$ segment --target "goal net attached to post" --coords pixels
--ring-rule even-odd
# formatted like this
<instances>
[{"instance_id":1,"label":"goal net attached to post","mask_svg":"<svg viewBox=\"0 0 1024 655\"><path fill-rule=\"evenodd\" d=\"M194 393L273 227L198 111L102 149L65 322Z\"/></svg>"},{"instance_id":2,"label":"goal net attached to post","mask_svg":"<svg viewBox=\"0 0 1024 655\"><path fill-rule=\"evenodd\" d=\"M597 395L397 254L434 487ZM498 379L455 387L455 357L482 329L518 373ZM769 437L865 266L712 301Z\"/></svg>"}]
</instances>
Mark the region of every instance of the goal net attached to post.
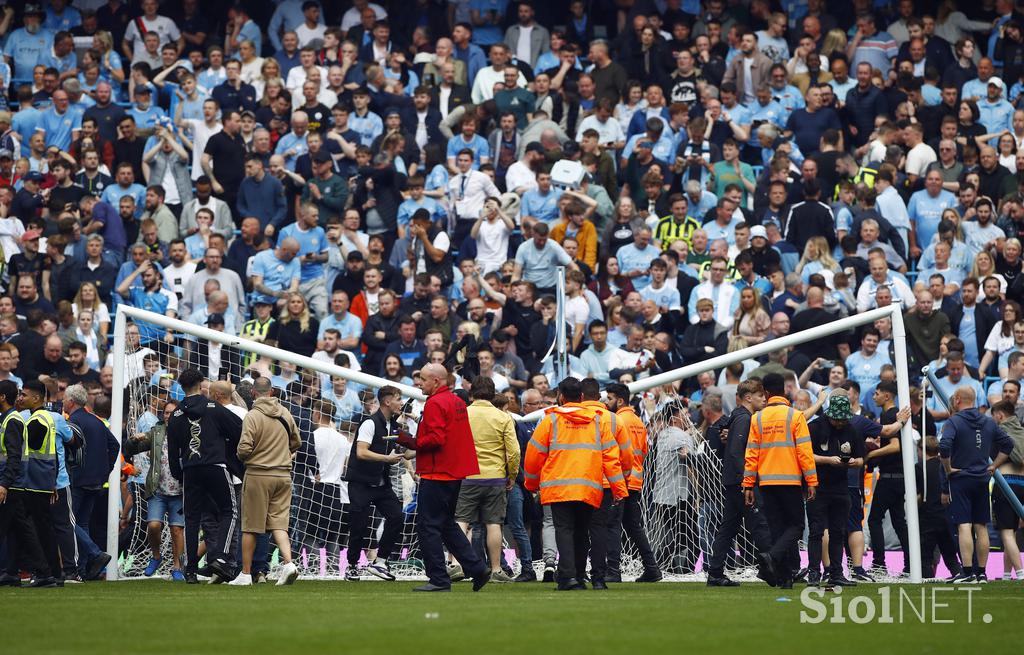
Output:
<instances>
[{"instance_id":1,"label":"goal net attached to post","mask_svg":"<svg viewBox=\"0 0 1024 655\"><path fill-rule=\"evenodd\" d=\"M271 377L282 401L296 420L303 442L294 463L290 537L294 558L305 578L337 579L346 572L349 543L346 489L339 475L362 416L376 409L375 392L389 381L323 360L309 358L201 326L122 306L115 321L114 387L125 391L113 399L112 430L119 439L146 432L160 419L161 402L182 396L173 379L188 366L209 370L209 343L222 345L218 356L223 367L239 361L238 378L254 370ZM641 504L648 535L660 568L669 580L702 580L722 508L721 463L699 430L689 421L688 410L671 386L677 381L740 361L892 315L895 337L903 336L902 317L897 310L883 308L634 382L629 389L640 395L641 415L647 427L649 442ZM152 464L145 450L134 458L136 473L125 486L134 506L128 527L118 530L121 501L119 470L112 471L108 510L108 551L120 565L108 574L108 579L141 577L151 557L150 538L159 542L162 562L156 576L167 576L173 560L171 535L166 525L157 533L147 534L146 474ZM402 502L404 522L400 542L392 561L392 571L406 579L424 576L415 537L416 485L409 467L392 466L392 483ZM173 352L158 355L125 336L128 317L137 323L150 323L177 336ZM754 579L752 539L741 529L725 567L736 579ZM624 580L633 580L643 571L636 547L623 534L618 564L612 547L611 569L618 567ZM921 581L916 503L907 504L908 531L911 541L911 581ZM316 431L311 411L320 400L330 400L337 411L328 430ZM897 371L902 405L909 395L904 345L897 344ZM374 514L368 536L358 546L363 564L379 536L382 518ZM405 395L423 402L423 394L413 387L397 385ZM913 448L904 446L904 466L913 469ZM906 476L908 498L916 498L913 474ZM272 573L277 564L276 549L272 543L269 557ZM537 421L544 413L537 412L516 420ZM512 553L513 539L506 538L506 554ZM905 444L912 441L908 427L903 436ZM346 386L340 400L335 387ZM539 551L533 564L542 565Z\"/></svg>"},{"instance_id":2,"label":"goal net attached to post","mask_svg":"<svg viewBox=\"0 0 1024 655\"><path fill-rule=\"evenodd\" d=\"M305 578L337 578L344 575L348 565L347 554L349 546L347 484L341 479L359 423L377 408L376 392L382 385L396 385L409 397L423 399L417 389L358 372L357 366L343 367L330 361L304 357L243 338L128 307L121 306L115 328L115 357L123 358L121 379L114 384L125 392L113 400L112 429L127 451L139 451L131 457L135 473L123 488L133 504L129 522L110 543L117 543L118 577L133 578L142 577L152 555L151 543L159 543L160 566L154 577L168 577L174 559L171 532L167 525L148 531L147 476L152 466L167 466L151 457L149 447L138 439L159 429L167 401L180 402L184 393L174 380L187 368L198 368L212 380L224 372L235 383L258 374L270 377L283 404L293 416L303 441L295 457L292 475L292 499L289 534L294 560ZM391 482L403 506L404 524L392 563L392 571L403 578L423 575L415 537L416 489L410 465L391 466ZM155 325L161 336L168 331L175 335L174 348L140 346L135 338L125 338L125 319L130 317L145 332ZM367 536L358 547L362 564L376 546L383 522L380 515L372 514ZM279 565L279 554L271 540L267 561L272 571ZM167 483L166 469L162 477L163 491L180 493L180 485ZM315 422L319 408L334 414L325 420ZM211 372L211 359L219 361L216 370Z\"/></svg>"}]
</instances>

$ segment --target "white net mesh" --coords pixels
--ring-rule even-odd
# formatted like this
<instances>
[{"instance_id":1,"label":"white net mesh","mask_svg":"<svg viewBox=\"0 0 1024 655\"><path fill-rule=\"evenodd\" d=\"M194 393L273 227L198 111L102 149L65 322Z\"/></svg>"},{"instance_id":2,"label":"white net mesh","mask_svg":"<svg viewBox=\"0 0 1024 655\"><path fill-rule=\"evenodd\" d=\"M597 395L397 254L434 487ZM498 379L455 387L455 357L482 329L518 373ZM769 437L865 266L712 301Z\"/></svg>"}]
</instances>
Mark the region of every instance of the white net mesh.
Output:
<instances>
[{"instance_id":1,"label":"white net mesh","mask_svg":"<svg viewBox=\"0 0 1024 655\"><path fill-rule=\"evenodd\" d=\"M376 387L367 387L267 358L241 348L220 348L221 369L209 377L241 381L237 388L243 400L246 395L246 378L256 372L271 378L281 401L293 415L303 443L294 460L289 536L295 562L305 578L339 578L348 568L347 549L352 546L349 540L347 483L341 479L359 423L377 408ZM210 344L180 333L173 348L126 347L124 418L128 449L132 449L131 436L150 432L162 417L165 401L181 400L182 394L175 380L181 371L193 367L209 373ZM143 577L152 556L151 537L147 532L149 505L145 483L152 463L148 447L131 457L136 473L126 484L133 507L128 526L121 530L119 557L121 576L129 578ZM413 462L392 466L392 486L402 505L404 524L391 562L392 572L404 578L423 575L415 539L415 483L411 474ZM272 578L281 558L274 542L264 538L258 542L254 571L267 571ZM153 577L169 577L174 559L170 528L166 523L158 529L161 563ZM372 556L382 529L382 517L372 512L366 537L360 545L360 567ZM314 408L321 400L328 401L335 414L325 425L314 425Z\"/></svg>"},{"instance_id":2,"label":"white net mesh","mask_svg":"<svg viewBox=\"0 0 1024 655\"><path fill-rule=\"evenodd\" d=\"M644 484L641 495L644 518L648 536L659 566L666 578L672 580L703 580L722 512L721 460L702 432L691 421L689 410L670 385L645 392L641 398L641 415L648 430L649 450L644 466ZM732 578L754 580L756 572L753 543L744 526L736 537L734 549L726 562L726 573ZM623 540L622 579L633 579L643 571L635 545Z\"/></svg>"},{"instance_id":3,"label":"white net mesh","mask_svg":"<svg viewBox=\"0 0 1024 655\"><path fill-rule=\"evenodd\" d=\"M295 419L304 442L295 459L289 536L295 560L304 578L336 579L346 573L349 541L347 485L340 479L359 422L376 408L376 387L365 387L265 357L238 347L238 367L226 366L216 376L243 379L254 372L270 376L283 402ZM640 413L648 429L649 444L641 506L647 533L660 569L668 580L701 580L722 513L721 462L701 432L693 426L678 395L662 387L643 394ZM181 393L174 380L184 368L195 367L209 371L209 343L179 333L174 348L126 347L125 437L149 432L162 416L165 401L180 399ZM142 577L153 555L148 527L147 475L152 464L148 448L131 457L137 474L126 485L133 507L127 527L121 530L119 563L122 577ZM403 507L404 524L391 563L392 572L407 579L424 576L415 536L416 484L411 474L413 462L392 467L392 485ZM623 580L633 580L643 572L637 548L623 531L619 550L612 544L609 555L610 572L620 571ZM754 579L752 540L743 528L737 538L734 551L725 564L728 575L738 579ZM153 577L168 577L174 559L170 529L158 525L161 563ZM273 574L280 559L274 543L258 545L254 570ZM373 511L367 536L360 547L360 566L372 555L383 526L382 517ZM336 412L329 426L314 426L311 405L318 400L330 401ZM515 541L506 533L505 560L518 573L522 565L515 560ZM534 548L534 564L539 574L543 569L542 549ZM234 354L222 348L221 361L233 361Z\"/></svg>"}]
</instances>

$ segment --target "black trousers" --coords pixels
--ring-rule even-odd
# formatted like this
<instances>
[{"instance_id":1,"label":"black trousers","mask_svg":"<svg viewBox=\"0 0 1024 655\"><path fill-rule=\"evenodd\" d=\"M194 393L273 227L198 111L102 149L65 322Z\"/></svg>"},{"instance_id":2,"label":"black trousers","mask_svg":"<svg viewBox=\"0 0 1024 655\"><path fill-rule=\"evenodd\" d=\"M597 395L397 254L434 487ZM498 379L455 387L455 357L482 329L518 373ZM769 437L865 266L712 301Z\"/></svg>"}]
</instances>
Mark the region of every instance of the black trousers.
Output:
<instances>
[{"instance_id":1,"label":"black trousers","mask_svg":"<svg viewBox=\"0 0 1024 655\"><path fill-rule=\"evenodd\" d=\"M658 564L645 528L641 504L641 490L630 490L627 497L619 506L612 506L608 526L608 534L609 544L607 562L608 575L618 577L621 573L620 569L623 531L632 542L640 557L644 571L658 570Z\"/></svg>"},{"instance_id":2,"label":"black trousers","mask_svg":"<svg viewBox=\"0 0 1024 655\"><path fill-rule=\"evenodd\" d=\"M558 581L566 581L573 578L582 582L585 578L588 551L590 547L590 526L592 517L595 511L592 506L580 501L554 503L550 504L555 531L556 544L559 555L556 577Z\"/></svg>"},{"instance_id":3,"label":"black trousers","mask_svg":"<svg viewBox=\"0 0 1024 655\"><path fill-rule=\"evenodd\" d=\"M465 534L455 522L454 513L462 481L446 481L421 479L419 486L416 525L423 562L430 584L442 587L450 587L451 581L447 571L444 551L445 547L458 560L467 576L479 575L487 570L487 566L475 551Z\"/></svg>"},{"instance_id":4,"label":"black trousers","mask_svg":"<svg viewBox=\"0 0 1024 655\"><path fill-rule=\"evenodd\" d=\"M659 532L662 536L657 559L661 567L675 574L686 574L694 572L699 549L699 540L696 528L697 524L697 512L689 501L680 500L674 505L655 504L654 508L659 528Z\"/></svg>"},{"instance_id":5,"label":"black trousers","mask_svg":"<svg viewBox=\"0 0 1024 655\"><path fill-rule=\"evenodd\" d=\"M885 539L883 527L884 515L888 512L893 528L896 533L904 555L904 568L908 570L909 564L908 532L905 516L905 490L903 477L886 477L892 474L883 473L876 483L872 497L868 524L872 555L872 566L885 566Z\"/></svg>"},{"instance_id":6,"label":"black trousers","mask_svg":"<svg viewBox=\"0 0 1024 655\"><path fill-rule=\"evenodd\" d=\"M7 531L7 571L9 575L18 575L21 562L25 562L37 578L44 578L61 575L61 565L50 510L51 493L14 490L9 490L6 502L6 509L0 512L0 534Z\"/></svg>"},{"instance_id":7,"label":"black trousers","mask_svg":"<svg viewBox=\"0 0 1024 655\"><path fill-rule=\"evenodd\" d=\"M734 542L740 531L742 521L754 542L757 552L768 552L772 544L771 535L764 515L757 506L746 507L744 493L740 485L728 485L723 488L723 509L722 518L712 546L712 552L708 565L708 573L712 575L723 576L726 561L734 551Z\"/></svg>"},{"instance_id":8,"label":"black trousers","mask_svg":"<svg viewBox=\"0 0 1024 655\"><path fill-rule=\"evenodd\" d=\"M604 489L601 506L592 512L589 529L589 537L590 545L589 550L591 566L591 580L602 581L606 579L608 564L608 555L611 536L609 528L611 522L613 509L619 509L613 505L614 499L611 489Z\"/></svg>"},{"instance_id":9,"label":"black trousers","mask_svg":"<svg viewBox=\"0 0 1024 655\"><path fill-rule=\"evenodd\" d=\"M75 530L75 519L72 509L72 503L70 487L66 487L57 491L58 497L55 503L50 506L51 518L62 563L63 575L66 578L77 574L79 554Z\"/></svg>"},{"instance_id":10,"label":"black trousers","mask_svg":"<svg viewBox=\"0 0 1024 655\"><path fill-rule=\"evenodd\" d=\"M360 552L367 537L367 528L370 518L371 506L383 516L384 522L383 532L377 546L377 556L384 560L388 560L400 535L403 524L402 506L390 485L373 487L360 482L350 481L348 485L349 495L349 524L350 528L347 557L350 568L358 564Z\"/></svg>"},{"instance_id":11,"label":"black trousers","mask_svg":"<svg viewBox=\"0 0 1024 655\"><path fill-rule=\"evenodd\" d=\"M780 580L792 579L794 573L791 553L796 550L798 541L802 535L804 527L804 506L802 488L797 485L760 486L764 512L772 537L772 547L769 551L775 563L778 576Z\"/></svg>"},{"instance_id":12,"label":"black trousers","mask_svg":"<svg viewBox=\"0 0 1024 655\"><path fill-rule=\"evenodd\" d=\"M835 578L843 575L842 559L846 538L846 529L849 517L851 501L847 487L844 485L836 489L818 487L815 499L807 503L807 512L809 527L808 556L808 569L813 574L821 571L823 533L827 529L829 533L829 542L828 551L830 562L827 573Z\"/></svg>"},{"instance_id":13,"label":"black trousers","mask_svg":"<svg viewBox=\"0 0 1024 655\"><path fill-rule=\"evenodd\" d=\"M215 522L212 540L207 536L208 549L207 556L208 563L218 559L230 560L230 548L238 522L238 505L234 487L231 482L231 475L225 468L214 465L199 465L183 469L183 475L186 553L187 559L186 572L197 572L199 560L198 549L200 528L204 512L211 514Z\"/></svg>"},{"instance_id":14,"label":"black trousers","mask_svg":"<svg viewBox=\"0 0 1024 655\"><path fill-rule=\"evenodd\" d=\"M945 514L934 515L925 510L921 512L920 525L920 533L922 565L922 572L925 577L934 576L937 563L934 558L934 550L938 549L947 568L953 574L960 572L959 548Z\"/></svg>"}]
</instances>

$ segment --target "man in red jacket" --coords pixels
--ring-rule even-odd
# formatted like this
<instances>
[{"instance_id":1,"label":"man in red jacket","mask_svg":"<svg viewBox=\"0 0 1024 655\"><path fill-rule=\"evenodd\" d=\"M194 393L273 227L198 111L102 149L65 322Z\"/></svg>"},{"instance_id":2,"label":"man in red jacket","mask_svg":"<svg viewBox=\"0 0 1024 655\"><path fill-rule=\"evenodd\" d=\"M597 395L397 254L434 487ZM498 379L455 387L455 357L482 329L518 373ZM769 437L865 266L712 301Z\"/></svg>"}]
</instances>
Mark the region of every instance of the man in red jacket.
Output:
<instances>
[{"instance_id":1,"label":"man in red jacket","mask_svg":"<svg viewBox=\"0 0 1024 655\"><path fill-rule=\"evenodd\" d=\"M447 571L444 553L445 546L473 581L473 591L479 591L490 579L490 569L475 552L466 536L456 524L454 515L462 479L480 472L465 403L451 392L447 386L448 373L440 364L429 364L421 369L421 389L428 397L422 413L415 441L409 444L417 450L416 469L420 477L418 497L417 534L429 582L413 591L450 591L451 581Z\"/></svg>"}]
</instances>

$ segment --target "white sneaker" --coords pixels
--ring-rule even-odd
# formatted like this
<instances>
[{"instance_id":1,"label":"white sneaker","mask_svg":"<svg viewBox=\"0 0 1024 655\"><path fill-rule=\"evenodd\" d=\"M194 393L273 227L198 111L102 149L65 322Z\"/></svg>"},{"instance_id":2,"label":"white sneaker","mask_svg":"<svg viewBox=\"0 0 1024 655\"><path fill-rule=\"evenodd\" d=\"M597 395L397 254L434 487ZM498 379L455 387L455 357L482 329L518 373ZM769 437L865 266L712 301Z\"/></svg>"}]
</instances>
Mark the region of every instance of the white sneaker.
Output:
<instances>
[{"instance_id":1,"label":"white sneaker","mask_svg":"<svg viewBox=\"0 0 1024 655\"><path fill-rule=\"evenodd\" d=\"M251 586L253 583L253 579L251 574L239 573L236 578L226 584L230 586Z\"/></svg>"},{"instance_id":2,"label":"white sneaker","mask_svg":"<svg viewBox=\"0 0 1024 655\"><path fill-rule=\"evenodd\" d=\"M396 580L396 576L391 573L386 562L381 560L377 560L366 567L366 571L379 578L388 581L392 581Z\"/></svg>"},{"instance_id":3,"label":"white sneaker","mask_svg":"<svg viewBox=\"0 0 1024 655\"><path fill-rule=\"evenodd\" d=\"M284 564L279 572L276 584L278 586L292 585L299 576L298 569L294 563L290 562L285 564Z\"/></svg>"}]
</instances>

